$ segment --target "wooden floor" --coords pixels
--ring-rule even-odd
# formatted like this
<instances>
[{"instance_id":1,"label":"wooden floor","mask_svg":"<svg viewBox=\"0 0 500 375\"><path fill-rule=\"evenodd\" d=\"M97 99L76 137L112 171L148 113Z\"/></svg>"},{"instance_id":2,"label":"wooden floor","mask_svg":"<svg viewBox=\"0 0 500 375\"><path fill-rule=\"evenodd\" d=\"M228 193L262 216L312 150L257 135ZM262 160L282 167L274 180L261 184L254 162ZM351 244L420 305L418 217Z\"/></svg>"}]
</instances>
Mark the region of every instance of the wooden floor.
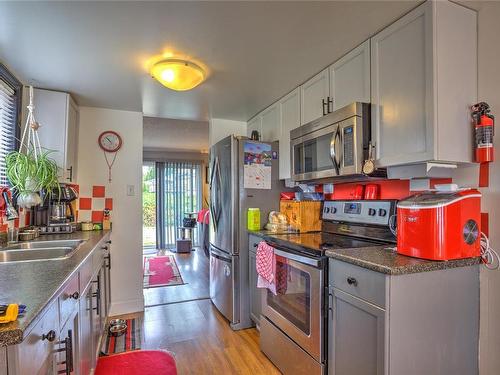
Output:
<instances>
[{"instance_id":1,"label":"wooden floor","mask_svg":"<svg viewBox=\"0 0 500 375\"><path fill-rule=\"evenodd\" d=\"M205 298L209 298L209 260L200 248L197 248L190 253L184 254L173 253L167 250L160 251L158 255L169 254L173 254L184 282L184 285L150 288L144 290L145 306L151 306L179 302Z\"/></svg>"},{"instance_id":2,"label":"wooden floor","mask_svg":"<svg viewBox=\"0 0 500 375\"><path fill-rule=\"evenodd\" d=\"M165 349L171 351L175 357L179 375L190 374L239 374L266 375L281 374L259 349L259 333L255 328L238 331L232 331L227 320L218 312L209 299L209 262L202 250L198 249L190 254L174 254L185 285L161 287L144 289L144 294L146 307L144 313L138 315L142 325L141 349Z\"/></svg>"}]
</instances>

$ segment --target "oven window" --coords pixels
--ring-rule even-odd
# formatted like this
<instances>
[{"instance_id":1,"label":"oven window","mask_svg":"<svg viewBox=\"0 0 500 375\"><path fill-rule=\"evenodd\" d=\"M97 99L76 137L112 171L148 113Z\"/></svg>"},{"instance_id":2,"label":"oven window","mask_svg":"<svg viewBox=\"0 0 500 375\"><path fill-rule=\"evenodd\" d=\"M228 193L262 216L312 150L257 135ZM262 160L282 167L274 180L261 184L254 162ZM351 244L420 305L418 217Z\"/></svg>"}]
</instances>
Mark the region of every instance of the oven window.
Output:
<instances>
[{"instance_id":1,"label":"oven window","mask_svg":"<svg viewBox=\"0 0 500 375\"><path fill-rule=\"evenodd\" d=\"M267 293L267 305L280 314L302 331L308 336L310 333L311 302L311 275L293 266L277 260L276 272L277 284L277 296L268 290Z\"/></svg>"}]
</instances>

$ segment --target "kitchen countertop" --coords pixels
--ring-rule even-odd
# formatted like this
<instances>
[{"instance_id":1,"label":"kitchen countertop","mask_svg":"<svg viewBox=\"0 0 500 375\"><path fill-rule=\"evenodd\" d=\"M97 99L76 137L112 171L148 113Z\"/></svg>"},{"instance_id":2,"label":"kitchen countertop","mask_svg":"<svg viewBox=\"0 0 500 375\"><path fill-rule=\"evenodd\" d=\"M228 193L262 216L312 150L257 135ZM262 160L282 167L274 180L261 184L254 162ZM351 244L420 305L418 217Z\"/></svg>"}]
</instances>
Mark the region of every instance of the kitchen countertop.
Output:
<instances>
[{"instance_id":1,"label":"kitchen countertop","mask_svg":"<svg viewBox=\"0 0 500 375\"><path fill-rule=\"evenodd\" d=\"M324 252L326 256L378 272L393 275L400 275L413 273L424 272L475 265L480 263L480 257L445 261L434 261L415 258L410 257L399 254L392 249L396 246L380 245L348 248L329 249ZM278 234L266 231L248 232L280 245L299 251L304 248L317 250L323 241L321 232L297 234Z\"/></svg>"},{"instance_id":2,"label":"kitchen countertop","mask_svg":"<svg viewBox=\"0 0 500 375\"><path fill-rule=\"evenodd\" d=\"M91 231L87 232L77 232L70 234L44 235L39 237L35 241L52 240L61 240L80 239L85 240L70 258L58 259L0 263L0 304L18 303L27 305L25 315L14 322L0 325L0 346L14 345L22 342L25 335L41 318L40 314L57 295L65 284L74 274L83 262L102 239L109 236L112 231Z\"/></svg>"}]
</instances>

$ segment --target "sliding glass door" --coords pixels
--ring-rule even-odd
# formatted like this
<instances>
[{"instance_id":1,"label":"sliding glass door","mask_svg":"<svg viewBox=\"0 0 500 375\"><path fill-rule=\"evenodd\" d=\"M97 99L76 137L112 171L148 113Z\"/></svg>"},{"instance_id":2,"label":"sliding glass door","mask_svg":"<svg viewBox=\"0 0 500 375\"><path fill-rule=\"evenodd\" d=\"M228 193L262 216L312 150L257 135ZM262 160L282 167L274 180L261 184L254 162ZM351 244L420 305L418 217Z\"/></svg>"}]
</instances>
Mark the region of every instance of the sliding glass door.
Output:
<instances>
[{"instance_id":1,"label":"sliding glass door","mask_svg":"<svg viewBox=\"0 0 500 375\"><path fill-rule=\"evenodd\" d=\"M176 246L176 240L179 236L179 227L183 227L183 220L188 214L198 212L202 206L202 164L197 162L168 161L164 162L156 162L156 184L157 188L156 201L157 208L156 211L156 237L157 247L161 249L172 248ZM198 238L197 227L193 232L193 246L198 246Z\"/></svg>"},{"instance_id":2,"label":"sliding glass door","mask_svg":"<svg viewBox=\"0 0 500 375\"><path fill-rule=\"evenodd\" d=\"M142 192L143 212L143 247L155 250L156 248L156 224L157 220L156 213L156 167L155 162L144 162L143 167Z\"/></svg>"}]
</instances>

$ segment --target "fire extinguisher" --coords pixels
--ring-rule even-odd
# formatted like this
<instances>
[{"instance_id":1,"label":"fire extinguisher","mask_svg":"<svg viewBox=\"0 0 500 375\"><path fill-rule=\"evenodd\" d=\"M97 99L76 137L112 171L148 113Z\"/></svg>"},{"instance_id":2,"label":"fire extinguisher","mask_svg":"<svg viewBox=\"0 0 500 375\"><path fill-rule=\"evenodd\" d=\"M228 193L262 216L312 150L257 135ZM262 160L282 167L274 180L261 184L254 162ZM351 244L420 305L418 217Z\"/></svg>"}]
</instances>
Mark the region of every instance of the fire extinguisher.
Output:
<instances>
[{"instance_id":1,"label":"fire extinguisher","mask_svg":"<svg viewBox=\"0 0 500 375\"><path fill-rule=\"evenodd\" d=\"M474 126L475 140L475 161L479 163L492 162L494 159L494 149L493 145L494 129L494 116L490 112L490 106L485 102L481 102L472 106L472 117Z\"/></svg>"}]
</instances>

